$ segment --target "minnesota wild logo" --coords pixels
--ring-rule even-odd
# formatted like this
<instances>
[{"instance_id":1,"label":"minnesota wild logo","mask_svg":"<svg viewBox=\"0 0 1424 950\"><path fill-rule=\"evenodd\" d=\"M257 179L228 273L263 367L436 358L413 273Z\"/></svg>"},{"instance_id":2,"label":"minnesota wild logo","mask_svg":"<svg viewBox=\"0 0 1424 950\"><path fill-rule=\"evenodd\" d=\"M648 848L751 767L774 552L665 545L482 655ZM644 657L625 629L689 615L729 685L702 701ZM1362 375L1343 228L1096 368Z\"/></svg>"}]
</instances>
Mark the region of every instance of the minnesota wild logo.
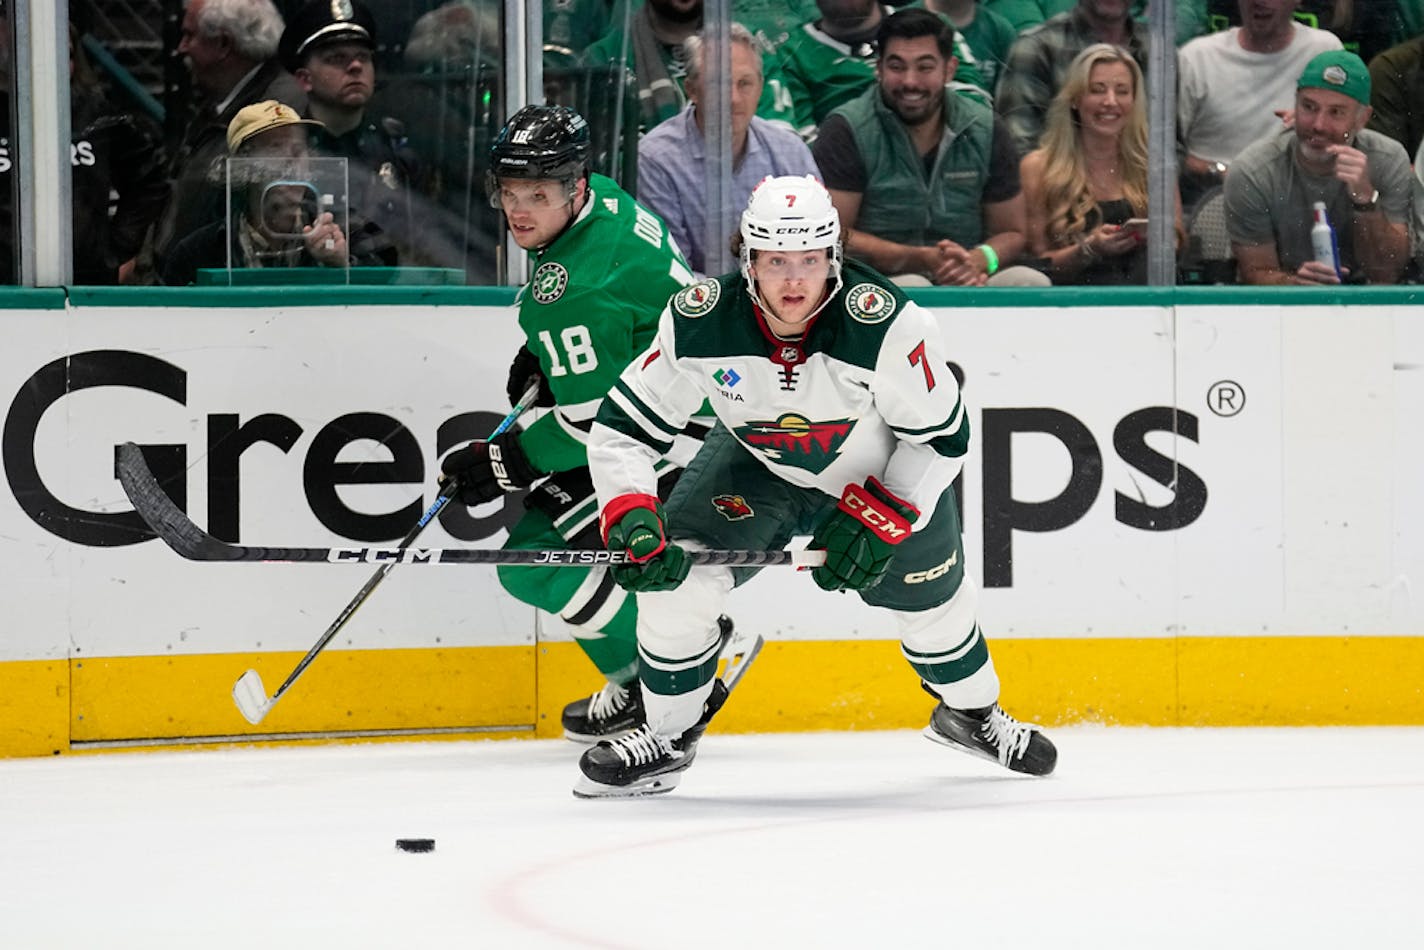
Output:
<instances>
[{"instance_id":1,"label":"minnesota wild logo","mask_svg":"<svg viewBox=\"0 0 1424 950\"><path fill-rule=\"evenodd\" d=\"M706 280L683 288L673 297L672 306L677 313L689 318L698 318L711 311L715 306L720 296L720 285L714 280Z\"/></svg>"},{"instance_id":2,"label":"minnesota wild logo","mask_svg":"<svg viewBox=\"0 0 1424 950\"><path fill-rule=\"evenodd\" d=\"M754 516L754 511L741 494L719 494L712 497L712 503L715 509L730 521L737 521L746 519Z\"/></svg>"},{"instance_id":3,"label":"minnesota wild logo","mask_svg":"<svg viewBox=\"0 0 1424 950\"><path fill-rule=\"evenodd\" d=\"M752 421L735 429L735 434L743 443L776 462L816 473L822 472L838 457L840 449L854 426L854 420L845 419L822 422L811 421L800 415L787 413L772 421Z\"/></svg>"},{"instance_id":4,"label":"minnesota wild logo","mask_svg":"<svg viewBox=\"0 0 1424 950\"><path fill-rule=\"evenodd\" d=\"M537 268L531 280L531 293L536 302L543 304L549 304L560 298L567 287L569 275L564 266L556 262L546 262Z\"/></svg>"},{"instance_id":5,"label":"minnesota wild logo","mask_svg":"<svg viewBox=\"0 0 1424 950\"><path fill-rule=\"evenodd\" d=\"M845 306L851 317L862 323L873 324L883 321L893 313L895 305L895 297L877 285L869 283L862 283L851 288L845 295Z\"/></svg>"}]
</instances>

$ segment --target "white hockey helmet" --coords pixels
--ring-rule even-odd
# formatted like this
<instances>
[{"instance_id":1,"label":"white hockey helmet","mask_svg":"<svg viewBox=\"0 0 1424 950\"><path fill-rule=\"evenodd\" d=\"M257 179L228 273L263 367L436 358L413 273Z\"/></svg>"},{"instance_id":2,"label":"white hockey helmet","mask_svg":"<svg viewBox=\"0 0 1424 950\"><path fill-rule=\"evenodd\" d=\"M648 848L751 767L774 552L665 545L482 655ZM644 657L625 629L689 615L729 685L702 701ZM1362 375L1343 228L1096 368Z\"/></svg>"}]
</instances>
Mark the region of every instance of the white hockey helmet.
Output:
<instances>
[{"instance_id":1,"label":"white hockey helmet","mask_svg":"<svg viewBox=\"0 0 1424 950\"><path fill-rule=\"evenodd\" d=\"M829 277L838 283L841 261L840 226L838 214L824 185L814 175L766 177L755 187L740 220L741 254L741 271L750 288L753 282L750 270L752 251L829 249L831 262Z\"/></svg>"}]
</instances>

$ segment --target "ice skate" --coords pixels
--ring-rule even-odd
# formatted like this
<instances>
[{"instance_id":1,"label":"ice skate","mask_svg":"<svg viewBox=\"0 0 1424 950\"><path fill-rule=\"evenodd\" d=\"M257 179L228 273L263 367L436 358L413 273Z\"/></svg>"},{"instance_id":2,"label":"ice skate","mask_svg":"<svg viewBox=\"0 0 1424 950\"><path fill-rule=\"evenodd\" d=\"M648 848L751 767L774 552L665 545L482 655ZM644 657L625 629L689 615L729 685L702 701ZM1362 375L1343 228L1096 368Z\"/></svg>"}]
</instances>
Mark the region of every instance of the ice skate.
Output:
<instances>
[{"instance_id":1,"label":"ice skate","mask_svg":"<svg viewBox=\"0 0 1424 950\"><path fill-rule=\"evenodd\" d=\"M725 702L728 694L722 680L715 680L702 716L695 725L676 738L658 734L645 723L618 739L601 741L583 754L579 763L582 774L572 792L577 798L640 797L668 792L677 787L682 774L693 763L697 745L712 717Z\"/></svg>"},{"instance_id":2,"label":"ice skate","mask_svg":"<svg viewBox=\"0 0 1424 950\"><path fill-rule=\"evenodd\" d=\"M1036 725L1018 722L997 704L983 709L967 710L952 709L940 701L923 733L933 741L998 763L1014 771L1037 776L1048 776L1055 769L1057 754L1055 746Z\"/></svg>"},{"instance_id":3,"label":"ice skate","mask_svg":"<svg viewBox=\"0 0 1424 950\"><path fill-rule=\"evenodd\" d=\"M644 714L639 683L635 680L626 686L610 682L590 697L570 703L564 709L561 717L565 738L575 742L588 744L625 735L643 722Z\"/></svg>"}]
</instances>

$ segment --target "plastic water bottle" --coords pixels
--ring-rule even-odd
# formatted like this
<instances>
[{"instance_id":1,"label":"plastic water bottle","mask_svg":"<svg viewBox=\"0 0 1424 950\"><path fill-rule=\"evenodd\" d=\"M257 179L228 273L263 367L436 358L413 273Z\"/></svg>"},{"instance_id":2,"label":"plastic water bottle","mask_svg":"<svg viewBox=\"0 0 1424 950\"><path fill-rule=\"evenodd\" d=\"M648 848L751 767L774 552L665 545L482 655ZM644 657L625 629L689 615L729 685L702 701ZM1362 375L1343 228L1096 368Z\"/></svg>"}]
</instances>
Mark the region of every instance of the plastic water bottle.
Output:
<instances>
[{"instance_id":1,"label":"plastic water bottle","mask_svg":"<svg viewBox=\"0 0 1424 950\"><path fill-rule=\"evenodd\" d=\"M1338 250L1335 231L1328 221L1325 202L1314 202L1313 207L1314 222L1310 231L1311 241L1315 260L1329 267L1339 277Z\"/></svg>"}]
</instances>

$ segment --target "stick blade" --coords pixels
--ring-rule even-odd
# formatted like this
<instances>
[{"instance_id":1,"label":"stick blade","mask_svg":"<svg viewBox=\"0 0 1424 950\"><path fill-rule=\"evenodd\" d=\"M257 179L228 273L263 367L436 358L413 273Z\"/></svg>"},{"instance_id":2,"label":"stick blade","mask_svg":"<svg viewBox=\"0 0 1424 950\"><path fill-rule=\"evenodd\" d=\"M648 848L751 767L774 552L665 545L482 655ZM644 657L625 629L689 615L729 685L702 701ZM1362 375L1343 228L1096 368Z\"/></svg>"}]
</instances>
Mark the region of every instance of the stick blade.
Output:
<instances>
[{"instance_id":1,"label":"stick blade","mask_svg":"<svg viewBox=\"0 0 1424 950\"><path fill-rule=\"evenodd\" d=\"M742 630L734 627L723 648L721 655L725 662L721 678L729 693L731 692L756 658L764 645L764 640L760 635Z\"/></svg>"},{"instance_id":2,"label":"stick blade","mask_svg":"<svg viewBox=\"0 0 1424 950\"><path fill-rule=\"evenodd\" d=\"M241 714L253 725L260 724L272 705L261 679L256 670L249 669L238 679L233 688L233 698Z\"/></svg>"}]
</instances>

